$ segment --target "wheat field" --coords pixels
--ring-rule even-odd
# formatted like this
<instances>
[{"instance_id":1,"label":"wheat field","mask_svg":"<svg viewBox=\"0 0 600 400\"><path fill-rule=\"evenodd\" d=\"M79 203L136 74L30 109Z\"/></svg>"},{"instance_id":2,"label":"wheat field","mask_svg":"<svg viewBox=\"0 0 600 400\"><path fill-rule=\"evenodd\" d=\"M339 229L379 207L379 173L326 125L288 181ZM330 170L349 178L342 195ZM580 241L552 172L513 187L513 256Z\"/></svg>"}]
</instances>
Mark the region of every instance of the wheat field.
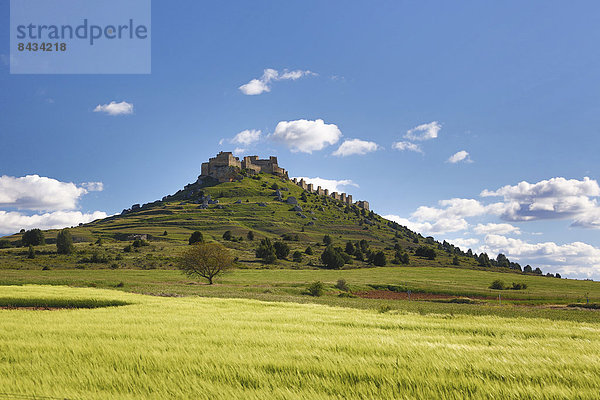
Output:
<instances>
[{"instance_id":1,"label":"wheat field","mask_svg":"<svg viewBox=\"0 0 600 400\"><path fill-rule=\"evenodd\" d=\"M324 305L263 302L255 300L188 297L178 298L154 297L101 289L27 285L0 287L0 298L45 300L54 305L68 300L121 301L129 305L89 309L34 310L0 309L0 398L116 399L232 399L340 399L344 398L447 399L586 399L597 398L600 391L600 324L529 318L505 318L493 316L433 315L338 308Z\"/></svg>"}]
</instances>

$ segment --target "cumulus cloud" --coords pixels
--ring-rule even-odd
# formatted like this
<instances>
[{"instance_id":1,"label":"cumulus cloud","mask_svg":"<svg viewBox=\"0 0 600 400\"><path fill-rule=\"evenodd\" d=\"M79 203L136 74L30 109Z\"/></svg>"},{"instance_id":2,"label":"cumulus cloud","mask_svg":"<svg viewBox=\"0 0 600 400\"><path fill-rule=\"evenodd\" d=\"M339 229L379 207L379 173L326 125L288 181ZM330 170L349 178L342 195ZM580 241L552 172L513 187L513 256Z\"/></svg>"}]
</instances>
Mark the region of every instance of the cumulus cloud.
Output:
<instances>
[{"instance_id":1,"label":"cumulus cloud","mask_svg":"<svg viewBox=\"0 0 600 400\"><path fill-rule=\"evenodd\" d=\"M463 251L468 249L479 243L479 239L473 238L457 238L455 239L446 239L446 241L462 249Z\"/></svg>"},{"instance_id":2,"label":"cumulus cloud","mask_svg":"<svg viewBox=\"0 0 600 400\"><path fill-rule=\"evenodd\" d=\"M474 199L468 199L455 198L438 201L439 207L420 206L410 216L410 220L396 215L387 215L386 218L399 223L411 229L421 233L434 234L441 234L466 230L470 227L466 218L478 216L482 215L486 213L486 207L478 201Z\"/></svg>"},{"instance_id":3,"label":"cumulus cloud","mask_svg":"<svg viewBox=\"0 0 600 400\"><path fill-rule=\"evenodd\" d=\"M320 186L324 189L327 189L331 192L344 192L348 189L344 189L344 187L359 187L359 185L355 183L351 180L347 179L342 180L326 179L318 177L313 178L309 177L296 177L297 180L303 179L308 183L312 183L315 187Z\"/></svg>"},{"instance_id":4,"label":"cumulus cloud","mask_svg":"<svg viewBox=\"0 0 600 400\"><path fill-rule=\"evenodd\" d=\"M260 140L261 134L261 130L257 130L251 129L253 130L246 130L242 131L237 134L231 139L231 143L239 145L248 146L253 144Z\"/></svg>"},{"instance_id":5,"label":"cumulus cloud","mask_svg":"<svg viewBox=\"0 0 600 400\"><path fill-rule=\"evenodd\" d=\"M520 239L508 238L500 235L490 234L485 237L485 243L480 250L493 254L502 253L511 259L524 263L541 266L543 270L557 271L570 277L584 278L600 276L600 249L582 242L575 242L564 244L558 244L554 242L529 243Z\"/></svg>"},{"instance_id":6,"label":"cumulus cloud","mask_svg":"<svg viewBox=\"0 0 600 400\"><path fill-rule=\"evenodd\" d=\"M428 123L419 125L407 131L404 137L410 140L417 141L421 141L433 139L437 138L438 134L441 129L441 124L435 121Z\"/></svg>"},{"instance_id":7,"label":"cumulus cloud","mask_svg":"<svg viewBox=\"0 0 600 400\"><path fill-rule=\"evenodd\" d=\"M70 210L77 207L77 202L81 196L91 191L97 191L102 190L103 186L101 182L89 182L79 186L73 183L67 182L62 182L55 179L44 177L37 175L29 175L22 177L0 176L0 207L8 207L20 209L53 211L58 210Z\"/></svg>"},{"instance_id":8,"label":"cumulus cloud","mask_svg":"<svg viewBox=\"0 0 600 400\"><path fill-rule=\"evenodd\" d=\"M461 162L465 162L469 163L472 162L467 151L463 150L462 150L458 152L449 157L447 161L448 162L453 164Z\"/></svg>"},{"instance_id":9,"label":"cumulus cloud","mask_svg":"<svg viewBox=\"0 0 600 400\"><path fill-rule=\"evenodd\" d=\"M416 232L430 234L441 234L460 231L468 229L468 222L463 218L441 218L435 221L418 221L401 217L397 215L390 214L383 216L384 218L398 223Z\"/></svg>"},{"instance_id":10,"label":"cumulus cloud","mask_svg":"<svg viewBox=\"0 0 600 400\"><path fill-rule=\"evenodd\" d=\"M336 151L332 153L335 156L339 156L343 157L353 155L363 155L372 152L377 151L379 147L375 142L370 141L366 141L358 139L350 139L344 141Z\"/></svg>"},{"instance_id":11,"label":"cumulus cloud","mask_svg":"<svg viewBox=\"0 0 600 400\"><path fill-rule=\"evenodd\" d=\"M503 206L498 209L501 217L508 221L527 221L543 219L549 219L574 218L573 226L596 228L600 227L600 212L596 197L600 196L600 187L596 181L586 177L580 180L558 177L534 183L521 182L513 186L508 185L494 191L486 190L481 192L481 197L503 197L504 201Z\"/></svg>"},{"instance_id":12,"label":"cumulus cloud","mask_svg":"<svg viewBox=\"0 0 600 400\"><path fill-rule=\"evenodd\" d=\"M405 150L412 151L420 153L423 153L421 147L417 144L405 141L400 141L398 142L394 142L392 146L392 148L398 150L403 151Z\"/></svg>"},{"instance_id":13,"label":"cumulus cloud","mask_svg":"<svg viewBox=\"0 0 600 400\"><path fill-rule=\"evenodd\" d=\"M519 228L507 223L489 223L487 224L479 224L474 227L473 230L476 234L482 235L493 234L501 234L499 235L508 234L522 234Z\"/></svg>"},{"instance_id":14,"label":"cumulus cloud","mask_svg":"<svg viewBox=\"0 0 600 400\"><path fill-rule=\"evenodd\" d=\"M113 101L108 104L101 105L97 105L93 111L96 112L102 112L112 116L132 114L133 112L133 104L123 101L119 103Z\"/></svg>"},{"instance_id":15,"label":"cumulus cloud","mask_svg":"<svg viewBox=\"0 0 600 400\"><path fill-rule=\"evenodd\" d=\"M295 70L291 71L285 70L280 73L276 69L264 69L262 76L257 79L253 79L247 83L239 87L239 90L246 95L259 95L266 92L270 92L272 82L284 80L296 80L305 76L316 75L314 72L307 70Z\"/></svg>"},{"instance_id":16,"label":"cumulus cloud","mask_svg":"<svg viewBox=\"0 0 600 400\"><path fill-rule=\"evenodd\" d=\"M18 212L9 212L0 210L0 234L12 234L17 232L21 229L29 230L34 228L45 229L60 229L66 227L76 226L81 223L87 223L99 219L105 218L109 215L98 210L92 213L83 213L79 211L57 211L48 213L32 215L28 215Z\"/></svg>"},{"instance_id":17,"label":"cumulus cloud","mask_svg":"<svg viewBox=\"0 0 600 400\"><path fill-rule=\"evenodd\" d=\"M293 121L280 121L277 125L274 132L271 137L274 141L282 143L288 147L293 152L298 152L311 153L315 151L321 150L328 145L332 145L338 142L342 134L338 127L334 124L326 124L322 119L312 120L301 119Z\"/></svg>"}]
</instances>

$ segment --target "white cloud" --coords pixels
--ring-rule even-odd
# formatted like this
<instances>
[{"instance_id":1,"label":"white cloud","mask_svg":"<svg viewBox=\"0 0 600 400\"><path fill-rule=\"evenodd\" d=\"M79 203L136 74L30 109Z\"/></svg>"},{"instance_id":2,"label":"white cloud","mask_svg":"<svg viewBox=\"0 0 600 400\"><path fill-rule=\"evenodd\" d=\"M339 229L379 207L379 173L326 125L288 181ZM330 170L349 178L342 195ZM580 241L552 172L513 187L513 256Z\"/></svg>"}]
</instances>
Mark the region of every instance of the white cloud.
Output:
<instances>
[{"instance_id":1,"label":"white cloud","mask_svg":"<svg viewBox=\"0 0 600 400\"><path fill-rule=\"evenodd\" d=\"M29 230L34 228L45 229L58 229L66 227L76 226L80 223L87 223L97 219L107 218L108 214L98 211L91 213L84 213L77 211L57 211L50 213L31 215L25 215L19 212L9 212L0 210L0 234L10 234L18 232L21 229Z\"/></svg>"},{"instance_id":2,"label":"white cloud","mask_svg":"<svg viewBox=\"0 0 600 400\"><path fill-rule=\"evenodd\" d=\"M554 242L529 243L519 239L509 238L499 235L490 234L486 236L484 245L480 250L491 254L504 253L509 259L534 266L541 266L543 270L557 271L570 277L584 278L600 276L600 249L582 242L576 242L564 244L558 244Z\"/></svg>"},{"instance_id":3,"label":"white cloud","mask_svg":"<svg viewBox=\"0 0 600 400\"><path fill-rule=\"evenodd\" d=\"M281 73L274 69L265 69L262 76L257 79L253 79L247 83L239 87L239 90L246 95L259 95L266 92L270 92L271 88L270 84L275 81L288 80L296 80L304 76L317 75L309 70L295 70L291 71L285 70Z\"/></svg>"},{"instance_id":4,"label":"white cloud","mask_svg":"<svg viewBox=\"0 0 600 400\"><path fill-rule=\"evenodd\" d=\"M467 151L463 150L461 150L448 158L447 162L452 163L454 164L462 161L468 163L472 162Z\"/></svg>"},{"instance_id":5,"label":"white cloud","mask_svg":"<svg viewBox=\"0 0 600 400\"><path fill-rule=\"evenodd\" d=\"M337 156L343 157L353 155L363 155L378 150L379 146L374 142L357 139L350 139L344 141L336 151L331 154Z\"/></svg>"},{"instance_id":6,"label":"white cloud","mask_svg":"<svg viewBox=\"0 0 600 400\"><path fill-rule=\"evenodd\" d=\"M404 137L411 140L416 141L421 141L433 139L437 138L438 134L441 129L441 125L436 121L434 121L426 124L422 124L407 131Z\"/></svg>"},{"instance_id":7,"label":"white cloud","mask_svg":"<svg viewBox=\"0 0 600 400\"><path fill-rule=\"evenodd\" d=\"M240 148L238 147L234 149L233 153L237 155L242 155L248 150L245 148Z\"/></svg>"},{"instance_id":8,"label":"white cloud","mask_svg":"<svg viewBox=\"0 0 600 400\"><path fill-rule=\"evenodd\" d=\"M461 250L465 251L475 245L479 243L479 240L475 238L457 238L455 239L446 239L446 241L452 244L461 248Z\"/></svg>"},{"instance_id":9,"label":"white cloud","mask_svg":"<svg viewBox=\"0 0 600 400\"><path fill-rule=\"evenodd\" d=\"M586 177L580 180L557 177L531 184L525 181L513 186L507 185L495 191L485 190L481 192L481 197L503 197L504 203L497 209L497 213L504 219L510 221L527 221L545 219L574 218L573 226L596 228L600 228L600 212L596 197L600 196L600 187L596 181Z\"/></svg>"},{"instance_id":10,"label":"white cloud","mask_svg":"<svg viewBox=\"0 0 600 400\"><path fill-rule=\"evenodd\" d=\"M251 129L253 130L245 130L240 132L233 137L230 142L234 144L248 146L253 144L260 140L261 134L261 130L257 130Z\"/></svg>"},{"instance_id":11,"label":"white cloud","mask_svg":"<svg viewBox=\"0 0 600 400\"><path fill-rule=\"evenodd\" d=\"M104 187L102 182L87 182L82 184L82 188L83 186L87 191L91 192L96 191L103 191Z\"/></svg>"},{"instance_id":12,"label":"white cloud","mask_svg":"<svg viewBox=\"0 0 600 400\"><path fill-rule=\"evenodd\" d=\"M301 119L293 121L280 121L277 125L274 132L270 137L274 140L284 144L294 152L298 152L311 153L315 151L321 150L328 145L332 145L338 142L342 134L338 127L334 124L325 124L321 118L314 121Z\"/></svg>"},{"instance_id":13,"label":"white cloud","mask_svg":"<svg viewBox=\"0 0 600 400\"><path fill-rule=\"evenodd\" d=\"M28 175L23 177L18 177L4 176L0 177L0 207L10 207L20 209L56 211L54 210L69 210L77 207L77 202L81 196L87 193L91 190L102 190L102 182L88 182L79 187L73 183L62 182L55 179L33 175Z\"/></svg>"},{"instance_id":14,"label":"white cloud","mask_svg":"<svg viewBox=\"0 0 600 400\"><path fill-rule=\"evenodd\" d=\"M437 203L443 208L423 206L418 207L416 211L411 214L411 217L421 221L431 221L445 218L452 219L477 216L485 214L486 211L486 207L478 201L473 199L452 198L454 199L442 200Z\"/></svg>"},{"instance_id":15,"label":"white cloud","mask_svg":"<svg viewBox=\"0 0 600 400\"><path fill-rule=\"evenodd\" d=\"M398 223L414 231L424 234L440 234L465 230L468 228L468 224L466 220L462 218L441 218L432 222L411 220L395 215L389 214L391 215L383 215L384 218Z\"/></svg>"},{"instance_id":16,"label":"white cloud","mask_svg":"<svg viewBox=\"0 0 600 400\"><path fill-rule=\"evenodd\" d=\"M99 105L92 111L97 112L103 112L113 116L122 115L133 114L133 104L123 101L119 103L113 101L108 104Z\"/></svg>"},{"instance_id":17,"label":"white cloud","mask_svg":"<svg viewBox=\"0 0 600 400\"><path fill-rule=\"evenodd\" d=\"M423 152L420 146L416 144L410 142L404 141L400 141L398 142L394 142L392 146L392 148L398 150L403 151L405 150L412 151L420 153L424 153Z\"/></svg>"},{"instance_id":18,"label":"white cloud","mask_svg":"<svg viewBox=\"0 0 600 400\"><path fill-rule=\"evenodd\" d=\"M489 223L487 224L479 224L474 227L473 230L476 234L482 235L493 234L500 234L500 235L513 233L516 234L522 234L519 228L507 223Z\"/></svg>"},{"instance_id":19,"label":"white cloud","mask_svg":"<svg viewBox=\"0 0 600 400\"><path fill-rule=\"evenodd\" d=\"M326 179L318 177L313 178L307 177L296 177L297 180L303 179L308 183L312 183L315 187L320 186L324 189L327 189L331 192L344 192L348 189L344 189L342 188L350 186L359 188L359 185L348 179L342 180Z\"/></svg>"}]
</instances>

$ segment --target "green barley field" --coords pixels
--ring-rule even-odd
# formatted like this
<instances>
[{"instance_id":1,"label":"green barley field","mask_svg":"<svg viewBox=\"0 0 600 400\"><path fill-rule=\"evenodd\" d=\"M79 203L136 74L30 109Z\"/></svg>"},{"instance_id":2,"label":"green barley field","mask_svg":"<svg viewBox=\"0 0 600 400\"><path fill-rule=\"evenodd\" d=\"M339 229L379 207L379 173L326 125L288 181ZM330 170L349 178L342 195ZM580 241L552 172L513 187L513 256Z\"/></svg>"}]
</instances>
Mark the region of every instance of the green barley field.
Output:
<instances>
[{"instance_id":1,"label":"green barley field","mask_svg":"<svg viewBox=\"0 0 600 400\"><path fill-rule=\"evenodd\" d=\"M75 303L80 307L103 303L124 305L95 308L49 309L0 309L0 398L115 399L262 399L266 398L297 399L355 398L436 399L500 398L507 399L593 399L600 393L600 324L537 318L509 318L492 315L421 314L397 310L385 312L317 304L195 297L164 297L136 294L107 289L36 285L0 286L0 299L48 305Z\"/></svg>"}]
</instances>

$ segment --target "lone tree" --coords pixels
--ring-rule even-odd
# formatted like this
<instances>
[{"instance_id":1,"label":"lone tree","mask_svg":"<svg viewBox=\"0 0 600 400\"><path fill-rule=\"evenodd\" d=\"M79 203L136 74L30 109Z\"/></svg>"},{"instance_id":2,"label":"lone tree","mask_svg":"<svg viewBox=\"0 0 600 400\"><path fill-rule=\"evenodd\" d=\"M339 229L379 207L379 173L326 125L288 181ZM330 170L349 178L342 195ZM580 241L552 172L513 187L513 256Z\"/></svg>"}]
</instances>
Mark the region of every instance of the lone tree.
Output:
<instances>
[{"instance_id":1,"label":"lone tree","mask_svg":"<svg viewBox=\"0 0 600 400\"><path fill-rule=\"evenodd\" d=\"M39 229L36 228L28 231L24 232L22 236L22 246L30 246L45 245L45 240L43 232Z\"/></svg>"},{"instance_id":2,"label":"lone tree","mask_svg":"<svg viewBox=\"0 0 600 400\"><path fill-rule=\"evenodd\" d=\"M74 248L73 243L73 239L69 229L63 229L58 233L56 241L57 253L60 254L69 254L73 253Z\"/></svg>"},{"instance_id":3,"label":"lone tree","mask_svg":"<svg viewBox=\"0 0 600 400\"><path fill-rule=\"evenodd\" d=\"M197 243L185 250L182 255L179 261L178 266L184 273L190 277L201 277L207 279L211 286L215 277L230 269L233 263L233 259L226 248L222 245L218 243Z\"/></svg>"},{"instance_id":4,"label":"lone tree","mask_svg":"<svg viewBox=\"0 0 600 400\"><path fill-rule=\"evenodd\" d=\"M197 243L201 243L204 241L203 236L203 235L200 231L196 231L194 232L193 232L189 239L189 245L192 245Z\"/></svg>"}]
</instances>

